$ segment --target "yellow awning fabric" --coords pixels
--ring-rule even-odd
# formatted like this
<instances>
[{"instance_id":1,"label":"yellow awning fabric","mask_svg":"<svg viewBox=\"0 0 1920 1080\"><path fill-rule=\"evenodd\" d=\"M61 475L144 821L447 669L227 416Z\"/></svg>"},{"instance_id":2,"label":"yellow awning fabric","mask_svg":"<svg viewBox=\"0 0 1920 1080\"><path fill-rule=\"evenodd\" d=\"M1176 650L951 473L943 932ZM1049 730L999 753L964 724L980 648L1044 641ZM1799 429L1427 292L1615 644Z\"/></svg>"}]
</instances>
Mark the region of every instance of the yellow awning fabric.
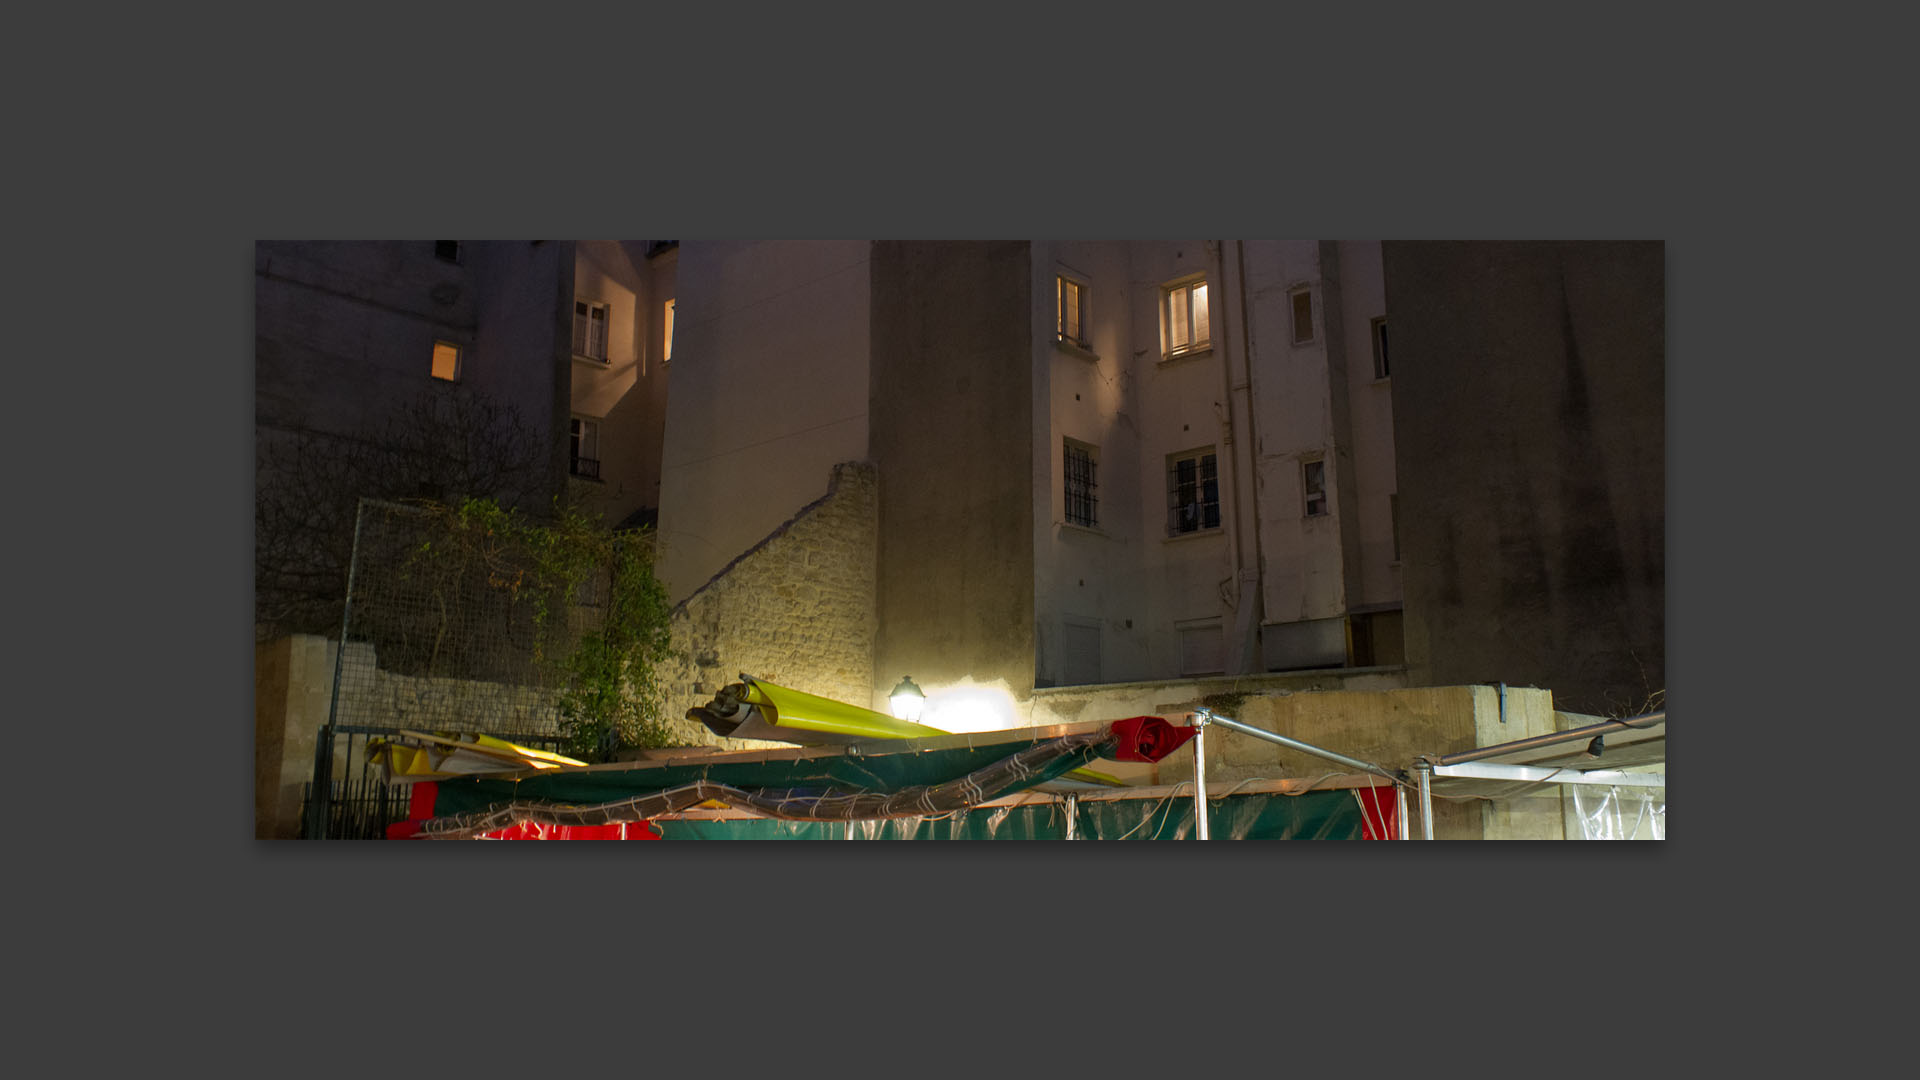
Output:
<instances>
[{"instance_id":1,"label":"yellow awning fabric","mask_svg":"<svg viewBox=\"0 0 1920 1080\"><path fill-rule=\"evenodd\" d=\"M585 766L585 762L485 735L434 733L404 731L392 738L368 740L367 761L384 771L389 779L427 779L495 772Z\"/></svg>"}]
</instances>

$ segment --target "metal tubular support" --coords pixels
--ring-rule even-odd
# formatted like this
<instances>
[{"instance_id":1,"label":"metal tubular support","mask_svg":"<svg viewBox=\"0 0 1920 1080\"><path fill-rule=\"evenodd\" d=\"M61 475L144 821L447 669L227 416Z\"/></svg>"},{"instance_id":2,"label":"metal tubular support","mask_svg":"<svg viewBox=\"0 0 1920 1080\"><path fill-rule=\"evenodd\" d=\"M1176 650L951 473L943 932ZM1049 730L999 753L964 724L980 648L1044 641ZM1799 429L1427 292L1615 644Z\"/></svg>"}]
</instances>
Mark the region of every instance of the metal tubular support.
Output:
<instances>
[{"instance_id":1,"label":"metal tubular support","mask_svg":"<svg viewBox=\"0 0 1920 1080\"><path fill-rule=\"evenodd\" d=\"M1409 812L1406 792L1404 787L1396 785L1395 789L1398 819L1398 838L1403 841L1412 839L1409 832Z\"/></svg>"},{"instance_id":2,"label":"metal tubular support","mask_svg":"<svg viewBox=\"0 0 1920 1080\"><path fill-rule=\"evenodd\" d=\"M1421 796L1423 836L1425 840L1433 840L1433 810L1430 783L1432 767L1428 762L1416 762L1413 766L1418 778L1418 784Z\"/></svg>"},{"instance_id":3,"label":"metal tubular support","mask_svg":"<svg viewBox=\"0 0 1920 1080\"><path fill-rule=\"evenodd\" d=\"M1207 812L1205 769L1205 734L1208 724L1219 719L1203 708L1190 716L1189 721L1195 732L1193 742L1194 751L1196 839L1209 840L1209 828Z\"/></svg>"},{"instance_id":4,"label":"metal tubular support","mask_svg":"<svg viewBox=\"0 0 1920 1080\"><path fill-rule=\"evenodd\" d=\"M1206 714L1209 722L1358 770L1365 773L1396 781L1396 776L1379 766L1283 736L1266 730L1213 714Z\"/></svg>"},{"instance_id":5,"label":"metal tubular support","mask_svg":"<svg viewBox=\"0 0 1920 1080\"><path fill-rule=\"evenodd\" d=\"M1065 839L1070 840L1077 839L1076 821L1077 809L1077 795L1071 792L1064 795L1064 805L1066 817L1065 830Z\"/></svg>"}]
</instances>

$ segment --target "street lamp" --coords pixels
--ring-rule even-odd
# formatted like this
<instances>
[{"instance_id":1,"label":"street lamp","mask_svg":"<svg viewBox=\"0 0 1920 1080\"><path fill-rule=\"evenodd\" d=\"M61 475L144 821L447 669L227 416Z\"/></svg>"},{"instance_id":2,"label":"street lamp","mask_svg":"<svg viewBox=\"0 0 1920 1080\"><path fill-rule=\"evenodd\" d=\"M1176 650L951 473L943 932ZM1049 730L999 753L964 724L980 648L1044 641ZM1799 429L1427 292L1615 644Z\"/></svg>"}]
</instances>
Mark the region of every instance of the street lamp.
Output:
<instances>
[{"instance_id":1,"label":"street lamp","mask_svg":"<svg viewBox=\"0 0 1920 1080\"><path fill-rule=\"evenodd\" d=\"M925 704L925 696L921 689L912 681L910 676L905 676L891 692L890 699L892 713L898 719L913 722L919 719Z\"/></svg>"}]
</instances>

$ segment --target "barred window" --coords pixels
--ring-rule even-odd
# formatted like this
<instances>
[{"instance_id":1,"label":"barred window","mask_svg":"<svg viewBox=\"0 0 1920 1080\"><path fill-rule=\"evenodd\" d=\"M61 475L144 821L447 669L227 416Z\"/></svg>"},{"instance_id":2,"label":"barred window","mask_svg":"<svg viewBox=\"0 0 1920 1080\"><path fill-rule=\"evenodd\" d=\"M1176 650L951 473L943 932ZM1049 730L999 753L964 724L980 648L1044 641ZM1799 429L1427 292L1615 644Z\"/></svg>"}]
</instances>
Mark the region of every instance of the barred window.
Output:
<instances>
[{"instance_id":1,"label":"barred window","mask_svg":"<svg viewBox=\"0 0 1920 1080\"><path fill-rule=\"evenodd\" d=\"M1064 447L1066 521L1071 524L1088 527L1097 526L1096 463L1094 448L1068 440Z\"/></svg>"},{"instance_id":2,"label":"barred window","mask_svg":"<svg viewBox=\"0 0 1920 1080\"><path fill-rule=\"evenodd\" d=\"M1220 521L1216 456L1210 449L1169 456L1168 463L1168 490L1169 494L1168 535L1186 534L1219 527Z\"/></svg>"},{"instance_id":3,"label":"barred window","mask_svg":"<svg viewBox=\"0 0 1920 1080\"><path fill-rule=\"evenodd\" d=\"M600 474L600 463L598 445L598 420L576 416L570 421L570 474L589 479L598 479Z\"/></svg>"}]
</instances>

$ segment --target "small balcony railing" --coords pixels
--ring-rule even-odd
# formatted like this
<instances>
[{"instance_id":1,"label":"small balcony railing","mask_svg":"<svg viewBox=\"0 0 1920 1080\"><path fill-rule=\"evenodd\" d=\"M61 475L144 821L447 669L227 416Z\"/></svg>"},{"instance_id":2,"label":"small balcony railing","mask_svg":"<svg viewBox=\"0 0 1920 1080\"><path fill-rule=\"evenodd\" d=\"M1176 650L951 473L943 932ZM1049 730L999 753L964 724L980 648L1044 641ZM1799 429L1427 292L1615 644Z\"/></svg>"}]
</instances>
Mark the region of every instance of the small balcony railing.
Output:
<instances>
[{"instance_id":1,"label":"small balcony railing","mask_svg":"<svg viewBox=\"0 0 1920 1080\"><path fill-rule=\"evenodd\" d=\"M576 456L570 458L570 473L581 478L596 480L600 478L600 461L596 459Z\"/></svg>"}]
</instances>

